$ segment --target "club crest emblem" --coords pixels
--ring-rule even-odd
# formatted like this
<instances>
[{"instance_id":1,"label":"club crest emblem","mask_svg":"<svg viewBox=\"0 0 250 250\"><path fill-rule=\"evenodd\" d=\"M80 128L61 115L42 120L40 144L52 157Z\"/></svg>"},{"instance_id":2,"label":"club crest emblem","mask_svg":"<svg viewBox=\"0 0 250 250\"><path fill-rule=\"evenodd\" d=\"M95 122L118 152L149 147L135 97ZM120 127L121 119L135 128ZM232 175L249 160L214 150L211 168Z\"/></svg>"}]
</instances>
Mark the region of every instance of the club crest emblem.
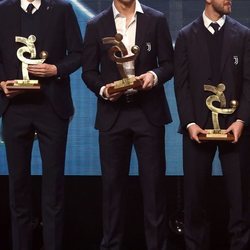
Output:
<instances>
[{"instance_id":1,"label":"club crest emblem","mask_svg":"<svg viewBox=\"0 0 250 250\"><path fill-rule=\"evenodd\" d=\"M234 61L234 65L238 65L239 61L239 60L238 56L233 56Z\"/></svg>"},{"instance_id":2,"label":"club crest emblem","mask_svg":"<svg viewBox=\"0 0 250 250\"><path fill-rule=\"evenodd\" d=\"M151 44L152 43L148 42L146 44L147 51L150 52L152 48Z\"/></svg>"}]
</instances>

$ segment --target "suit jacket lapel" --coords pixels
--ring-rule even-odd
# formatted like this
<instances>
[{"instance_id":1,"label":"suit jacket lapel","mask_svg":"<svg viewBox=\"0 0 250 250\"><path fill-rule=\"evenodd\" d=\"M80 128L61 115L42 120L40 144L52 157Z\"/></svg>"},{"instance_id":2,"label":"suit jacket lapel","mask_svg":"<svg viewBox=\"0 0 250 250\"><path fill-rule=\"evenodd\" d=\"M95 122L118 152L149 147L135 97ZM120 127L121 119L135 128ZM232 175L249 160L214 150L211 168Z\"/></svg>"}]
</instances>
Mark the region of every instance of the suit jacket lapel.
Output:
<instances>
[{"instance_id":1,"label":"suit jacket lapel","mask_svg":"<svg viewBox=\"0 0 250 250\"><path fill-rule=\"evenodd\" d=\"M20 9L21 9L19 0L10 0L10 5L12 5L8 14L10 18L6 21L8 24L8 32L10 32L8 36L14 39L12 40L14 41L10 41L10 44L14 44L16 45L12 47L15 49L11 49L10 52L10 57L13 58L13 62L16 62L16 66L18 69L19 61L17 58L16 52L19 47L19 46L15 41L15 36L20 36L21 34L21 13Z\"/></svg>"},{"instance_id":2,"label":"suit jacket lapel","mask_svg":"<svg viewBox=\"0 0 250 250\"><path fill-rule=\"evenodd\" d=\"M111 6L103 15L106 17L101 20L103 20L102 25L102 30L105 31L105 37L112 36L110 37L114 37L117 32L114 19L114 16L113 11Z\"/></svg>"},{"instance_id":3,"label":"suit jacket lapel","mask_svg":"<svg viewBox=\"0 0 250 250\"><path fill-rule=\"evenodd\" d=\"M16 0L13 0L10 2L11 8L9 8L10 12L8 14L10 18L7 20L5 21L8 23L9 31L13 35L14 33L14 37L18 35L20 35L21 27L21 12L20 1Z\"/></svg>"},{"instance_id":4,"label":"suit jacket lapel","mask_svg":"<svg viewBox=\"0 0 250 250\"><path fill-rule=\"evenodd\" d=\"M145 27L149 27L149 22L150 20L147 15L146 11L142 4L142 6L144 13L137 13L136 33L135 41L135 45L139 46L140 48L142 47L145 40L146 34L147 33ZM135 61L135 69L138 69L138 65L140 60L140 52L139 55Z\"/></svg>"},{"instance_id":5,"label":"suit jacket lapel","mask_svg":"<svg viewBox=\"0 0 250 250\"><path fill-rule=\"evenodd\" d=\"M47 37L51 35L48 33L50 29L49 30L49 25L52 20L51 18L54 12L54 1L52 0L45 0L41 2L43 3L42 4L40 8L42 8L41 11L43 11L43 15L44 15L41 28L41 35L42 41L40 41L41 47L43 49L47 48L46 47L45 41L50 39L47 39Z\"/></svg>"},{"instance_id":6,"label":"suit jacket lapel","mask_svg":"<svg viewBox=\"0 0 250 250\"><path fill-rule=\"evenodd\" d=\"M231 53L230 53L232 45L232 42L228 42L228 41L232 41L236 40L233 38L236 36L236 32L232 21L230 17L227 17L226 20L224 28L224 32L223 43L222 49L221 66L221 72L222 74L226 61Z\"/></svg>"},{"instance_id":7,"label":"suit jacket lapel","mask_svg":"<svg viewBox=\"0 0 250 250\"><path fill-rule=\"evenodd\" d=\"M137 20L136 35L135 44L139 46L140 47L143 43L145 39L144 39L146 32L144 31L146 31L145 27L149 27L148 25L149 19L146 13L145 12L143 13L137 13Z\"/></svg>"},{"instance_id":8,"label":"suit jacket lapel","mask_svg":"<svg viewBox=\"0 0 250 250\"><path fill-rule=\"evenodd\" d=\"M198 47L194 49L198 52L196 56L197 56L197 60L205 66L203 67L205 71L204 73L206 73L208 77L211 75L210 58L208 48L207 40L206 36L206 32L204 24L202 17L199 17L195 22L195 24L193 30L195 34L197 43L198 44L194 45Z\"/></svg>"}]
</instances>

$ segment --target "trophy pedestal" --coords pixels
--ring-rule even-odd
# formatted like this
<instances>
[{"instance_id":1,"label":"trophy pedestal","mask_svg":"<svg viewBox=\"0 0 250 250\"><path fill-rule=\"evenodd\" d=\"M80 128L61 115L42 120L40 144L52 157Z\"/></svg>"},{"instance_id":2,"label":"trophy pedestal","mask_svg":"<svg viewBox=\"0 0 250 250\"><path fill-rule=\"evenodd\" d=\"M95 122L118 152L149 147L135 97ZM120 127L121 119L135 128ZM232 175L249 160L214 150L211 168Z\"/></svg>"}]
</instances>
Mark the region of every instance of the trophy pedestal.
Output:
<instances>
[{"instance_id":1,"label":"trophy pedestal","mask_svg":"<svg viewBox=\"0 0 250 250\"><path fill-rule=\"evenodd\" d=\"M8 83L7 84L7 89L12 90L40 90L41 87L38 81L39 80L15 80L14 82Z\"/></svg>"},{"instance_id":2,"label":"trophy pedestal","mask_svg":"<svg viewBox=\"0 0 250 250\"><path fill-rule=\"evenodd\" d=\"M212 129L206 129L204 130L208 132L207 134L199 134L198 137L200 141L225 141L230 142L234 141L234 137L233 134L228 133L224 132L227 130L220 130L218 133L216 130Z\"/></svg>"},{"instance_id":3,"label":"trophy pedestal","mask_svg":"<svg viewBox=\"0 0 250 250\"><path fill-rule=\"evenodd\" d=\"M108 94L111 94L121 92L130 89L138 89L142 87L142 81L133 77L129 77L131 78L125 78L121 80L116 81L112 84L114 84L114 86L109 87L107 91L108 91Z\"/></svg>"}]
</instances>

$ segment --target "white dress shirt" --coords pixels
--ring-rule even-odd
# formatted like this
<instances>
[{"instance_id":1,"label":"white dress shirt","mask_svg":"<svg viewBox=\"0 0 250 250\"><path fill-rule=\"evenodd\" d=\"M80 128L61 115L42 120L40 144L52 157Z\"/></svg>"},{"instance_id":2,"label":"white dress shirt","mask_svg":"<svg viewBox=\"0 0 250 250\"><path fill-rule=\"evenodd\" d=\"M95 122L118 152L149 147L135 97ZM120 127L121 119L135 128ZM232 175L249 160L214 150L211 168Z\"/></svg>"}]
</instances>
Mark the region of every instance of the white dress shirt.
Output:
<instances>
[{"instance_id":1,"label":"white dress shirt","mask_svg":"<svg viewBox=\"0 0 250 250\"><path fill-rule=\"evenodd\" d=\"M32 14L36 12L39 8L41 4L41 0L35 0L31 2L27 0L21 0L21 8L26 12L27 12L27 8L29 4L33 4L34 6L33 11L32 9Z\"/></svg>"},{"instance_id":2,"label":"white dress shirt","mask_svg":"<svg viewBox=\"0 0 250 250\"><path fill-rule=\"evenodd\" d=\"M215 31L214 30L211 25L211 23L216 23L210 19L205 15L205 11L204 10L202 17L203 15L203 19L204 25L209 31L209 33L210 31L213 35ZM219 30L221 29L224 24L226 19L226 15L223 15L221 18L216 21L216 22L219 26Z\"/></svg>"}]
</instances>

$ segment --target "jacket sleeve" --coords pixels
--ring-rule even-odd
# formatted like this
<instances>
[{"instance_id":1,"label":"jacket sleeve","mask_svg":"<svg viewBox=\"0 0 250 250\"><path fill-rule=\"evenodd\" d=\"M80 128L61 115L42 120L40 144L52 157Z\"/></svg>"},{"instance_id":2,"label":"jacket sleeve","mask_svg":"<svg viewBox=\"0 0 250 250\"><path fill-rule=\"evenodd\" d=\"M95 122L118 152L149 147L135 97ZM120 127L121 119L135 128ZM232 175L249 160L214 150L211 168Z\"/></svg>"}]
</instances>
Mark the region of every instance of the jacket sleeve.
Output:
<instances>
[{"instance_id":1,"label":"jacket sleeve","mask_svg":"<svg viewBox=\"0 0 250 250\"><path fill-rule=\"evenodd\" d=\"M56 64L58 72L58 76L62 77L67 76L72 73L79 68L81 64L82 48L82 37L76 16L72 7L70 3L67 3L64 18L66 46L66 54L64 58L58 62Z\"/></svg>"},{"instance_id":2,"label":"jacket sleeve","mask_svg":"<svg viewBox=\"0 0 250 250\"><path fill-rule=\"evenodd\" d=\"M239 103L239 107L236 114L238 119L239 119L243 120L248 126L250 123L250 111L249 113L250 107L250 58L250 30L246 29L245 45L243 51L243 85L240 99Z\"/></svg>"},{"instance_id":3,"label":"jacket sleeve","mask_svg":"<svg viewBox=\"0 0 250 250\"><path fill-rule=\"evenodd\" d=\"M99 68L100 66L100 49L97 37L98 32L96 28L96 27L92 21L91 21L87 24L86 28L84 40L83 45L82 70L82 78L87 87L92 91L98 96L99 96L100 88L104 85Z\"/></svg>"},{"instance_id":4,"label":"jacket sleeve","mask_svg":"<svg viewBox=\"0 0 250 250\"><path fill-rule=\"evenodd\" d=\"M190 88L188 68L188 57L187 40L184 35L182 30L180 31L177 38L175 46L175 56L174 63L175 61L174 69L175 67L174 80L174 85L177 105L180 121L180 125L184 130L188 124L192 122L195 122L195 117L194 113L191 93Z\"/></svg>"},{"instance_id":5,"label":"jacket sleeve","mask_svg":"<svg viewBox=\"0 0 250 250\"><path fill-rule=\"evenodd\" d=\"M157 50L158 62L159 67L153 70L156 74L158 78L158 83L164 83L169 80L173 77L174 70L174 66L173 59L174 55L171 36L170 35L169 28L165 16L162 14L159 18L156 31L157 46Z\"/></svg>"}]
</instances>

